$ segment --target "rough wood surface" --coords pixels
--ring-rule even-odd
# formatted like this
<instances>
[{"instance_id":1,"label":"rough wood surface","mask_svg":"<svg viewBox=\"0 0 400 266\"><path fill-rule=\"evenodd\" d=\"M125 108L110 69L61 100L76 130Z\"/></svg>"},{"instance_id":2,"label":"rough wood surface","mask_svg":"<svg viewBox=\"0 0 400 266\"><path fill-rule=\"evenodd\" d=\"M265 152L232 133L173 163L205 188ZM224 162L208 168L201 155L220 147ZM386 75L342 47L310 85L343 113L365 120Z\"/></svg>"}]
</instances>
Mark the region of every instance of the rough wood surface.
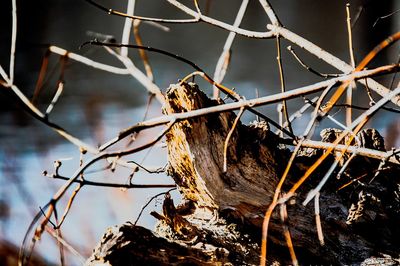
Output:
<instances>
[{"instance_id":1,"label":"rough wood surface","mask_svg":"<svg viewBox=\"0 0 400 266\"><path fill-rule=\"evenodd\" d=\"M123 256L134 257L143 263L152 263L180 265L185 262L197 265L258 265L259 245L263 216L270 203L277 184L291 152L281 145L278 137L269 130L265 121L248 126L238 123L229 142L227 172L223 171L224 143L236 117L232 111L188 120L176 123L166 136L168 148L169 174L173 177L184 200L179 206L175 206L170 196L166 195L162 214L152 213L159 221L156 231L158 238L144 228L134 227L128 229L141 233L126 241L124 232L115 234L120 237L106 237L93 254L90 262L106 258L113 265L126 265L117 260L112 261L100 251L112 248L112 253L123 252ZM289 216L286 222L292 237L296 253L301 264L353 264L358 265L364 261L365 265L375 260L396 262L400 248L400 170L395 166L387 164L376 174L380 161L359 157L353 159L340 179L332 177L325 186L320 198L321 219L325 245L321 246L317 237L313 202L306 206L301 204L309 191L314 188L334 158L334 154L302 187L287 207ZM166 113L178 113L219 104L219 102L211 100L192 83L172 85L167 92ZM283 236L283 225L280 219L278 207L272 218L269 230L269 263L288 264L290 260ZM296 160L284 190L299 178L307 168L324 151L302 150ZM375 129L361 131L356 145L380 150L384 149L383 139ZM339 132L334 129L326 129L321 134L324 141L334 141ZM149 248L145 256L138 257L147 244ZM122 237L127 244L120 246L116 240ZM162 255L170 256L168 260L155 259Z\"/></svg>"},{"instance_id":2,"label":"rough wood surface","mask_svg":"<svg viewBox=\"0 0 400 266\"><path fill-rule=\"evenodd\" d=\"M275 187L285 166L282 162L287 162L288 151L279 149L277 137L267 129L267 124L261 122L256 126L243 126L240 122L236 127L230 139L227 154L227 171L223 173L224 143L236 116L233 112L226 112L192 119L177 123L167 134L169 173L173 177L185 199L195 202L197 208L217 209L221 211L228 210L238 216L258 224L265 208L271 201ZM193 84L184 83L183 85L172 85L167 93L167 104L165 108L165 113L179 113L211 106L219 104L218 102L211 100Z\"/></svg>"}]
</instances>

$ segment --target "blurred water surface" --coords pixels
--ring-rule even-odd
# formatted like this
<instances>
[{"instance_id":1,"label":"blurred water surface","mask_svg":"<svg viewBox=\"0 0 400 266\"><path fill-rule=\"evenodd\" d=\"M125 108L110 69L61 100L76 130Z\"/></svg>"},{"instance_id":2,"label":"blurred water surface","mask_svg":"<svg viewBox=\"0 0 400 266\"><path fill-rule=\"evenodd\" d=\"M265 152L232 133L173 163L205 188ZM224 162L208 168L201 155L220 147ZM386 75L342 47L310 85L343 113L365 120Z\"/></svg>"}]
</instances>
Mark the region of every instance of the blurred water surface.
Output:
<instances>
[{"instance_id":1,"label":"blurred water surface","mask_svg":"<svg viewBox=\"0 0 400 266\"><path fill-rule=\"evenodd\" d=\"M69 177L79 165L79 152L77 148L23 111L3 88L0 101L0 238L19 245L33 216L51 197L64 181L50 179L41 175L44 170L53 171L53 160L62 161L61 173ZM121 39L124 18L108 15L83 1L49 0L33 1L18 1L18 32L16 74L15 82L28 97L32 97L40 66L47 45L52 44L102 62L122 67L121 63L100 47L85 47L79 51L79 45L91 38L87 31L113 35L117 41ZM64 93L49 118L89 144L98 145L115 136L121 130L140 121L145 113L148 94L131 76L106 73L70 60L67 64L64 78L66 82ZM149 198L166 189L135 189L125 190L85 186L79 193L62 229L64 237L86 257L107 227L112 225L135 220L141 208ZM345 61L349 61L346 25L345 1L288 0L278 1L271 1L282 22L287 28L310 40ZM224 83L248 98L254 98L256 88L261 96L278 92L280 87L274 40L256 40L237 36L232 48L232 61ZM144 44L181 55L195 62L209 73L213 73L228 32L205 24L168 24L170 31L166 32L147 24L143 23L140 29ZM400 8L397 1L351 1L352 14L356 15L362 6L363 10L353 30L355 53L358 61L381 40L399 28L399 14L383 20L373 27L375 19ZM155 74L155 81L164 91L168 86L192 71L190 67L165 56L156 54L148 54ZM310 84L322 79L304 70L285 49L289 42L282 41L282 56L288 90ZM168 18L185 18L186 16L164 1L149 1L137 0L135 13L139 15ZM11 0L3 3L0 12L0 64L8 70L11 17ZM391 145L398 145L399 115L380 111L370 125L376 127L391 140ZM52 54L50 58L50 65L45 85L37 103L40 110L45 110L54 91L59 71L59 56ZM215 0L209 2L209 15L232 24L241 1ZM241 27L264 32L268 20L260 8L258 1L251 1ZM166 164L166 153L162 145L158 145L149 152L145 151L128 158L150 166L162 166ZM87 178L104 182L127 182L130 173L128 169L119 168L113 173L109 170L88 174ZM36 249L49 261L58 263L58 253L56 243L46 235ZM152 175L140 170L134 177L133 183L173 183L165 174ZM334 69L294 46L299 55L311 66L323 72L337 73ZM400 45L396 44L377 58L371 65L396 63ZM148 215L149 210L160 209L161 203L159 199L150 205L138 223L152 229L155 220ZM126 10L125 1L108 1L100 3L117 10ZM154 99L150 105L148 117L161 116L160 106ZM354 104L368 106L369 100L363 91L356 95ZM271 118L277 119L276 105L259 108ZM146 141L157 133L157 129L148 131L138 137L138 141ZM300 133L308 119L307 114L295 124L295 131ZM289 111L293 112L304 103L300 100L289 101ZM136 65L143 69L137 50L129 53ZM197 77L196 81L211 96L212 87ZM80 262L72 256L68 256L67 264L74 265ZM103 162L95 164L92 169L100 169L107 165ZM255 118L248 113L244 118L245 122ZM343 118L344 111L340 110L336 115L338 119ZM390 77L378 80L388 84ZM192 6L192 0L182 2ZM206 1L201 1L202 7L206 7Z\"/></svg>"}]
</instances>

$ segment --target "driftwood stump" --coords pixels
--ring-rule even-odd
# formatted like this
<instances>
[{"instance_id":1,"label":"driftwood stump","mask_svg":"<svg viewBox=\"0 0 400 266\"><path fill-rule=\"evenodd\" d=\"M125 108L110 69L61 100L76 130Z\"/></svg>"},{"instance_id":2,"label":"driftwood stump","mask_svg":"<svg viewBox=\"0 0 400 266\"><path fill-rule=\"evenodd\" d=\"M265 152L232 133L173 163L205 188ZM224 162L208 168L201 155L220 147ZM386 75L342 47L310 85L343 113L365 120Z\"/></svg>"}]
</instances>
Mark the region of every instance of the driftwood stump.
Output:
<instances>
[{"instance_id":1,"label":"driftwood stump","mask_svg":"<svg viewBox=\"0 0 400 266\"><path fill-rule=\"evenodd\" d=\"M169 161L169 173L175 181L184 201L176 207L168 193L165 198L162 214L152 213L159 221L155 234L141 227L125 225L109 230L88 261L89 265L104 261L112 265L143 264L168 265L255 265L259 263L261 227L265 212L271 202L276 186L292 152L282 145L278 136L271 132L266 122L259 122L248 126L238 123L230 139L227 151L227 170L223 171L224 143L236 117L233 112L225 112L186 120L176 123L166 136ZM302 203L310 189L314 188L334 158L334 153L301 188L296 196L287 204L288 218L283 225L278 207L272 218L269 228L268 263L290 264L290 258L282 232L285 225L289 228L297 256L301 264L365 264L384 262L388 265L395 265L399 260L400 241L400 172L398 167L389 164L379 168L379 161L362 157L354 158L340 179L332 177L322 192L320 198L320 214L324 236L324 245L320 244L317 237L313 202L304 207ZM221 104L215 100L211 100L192 83L182 83L170 87L166 94L167 102L164 110L167 114L178 113ZM303 150L297 157L283 191L296 181L323 151L315 150ZM380 150L384 149L383 139L375 129L361 131L357 145ZM335 140L338 130L327 129L322 132L322 140L331 142Z\"/></svg>"}]
</instances>

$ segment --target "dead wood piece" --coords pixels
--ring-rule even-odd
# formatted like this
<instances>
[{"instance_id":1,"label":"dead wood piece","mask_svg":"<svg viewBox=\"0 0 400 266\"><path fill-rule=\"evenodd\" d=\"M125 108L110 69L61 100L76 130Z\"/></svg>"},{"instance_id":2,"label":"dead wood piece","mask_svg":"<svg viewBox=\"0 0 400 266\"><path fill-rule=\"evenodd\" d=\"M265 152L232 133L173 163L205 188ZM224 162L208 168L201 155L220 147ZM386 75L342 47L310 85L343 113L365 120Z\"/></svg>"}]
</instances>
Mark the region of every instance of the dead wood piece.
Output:
<instances>
[{"instance_id":1,"label":"dead wood piece","mask_svg":"<svg viewBox=\"0 0 400 266\"><path fill-rule=\"evenodd\" d=\"M191 200L200 208L216 209L220 210L229 209L238 216L259 224L264 210L271 201L275 187L281 174L286 159L287 151L278 149L277 137L269 131L259 127L246 127L240 123L236 126L230 139L227 155L227 171L223 173L224 145L225 140L232 127L235 117L233 111L216 114L211 114L205 117L195 118L177 123L167 134L167 138L169 162L169 171L177 184L184 198ZM215 100L211 100L192 83L181 83L183 84L172 85L167 92L167 103L164 109L167 114L178 113L221 104Z\"/></svg>"},{"instance_id":2,"label":"dead wood piece","mask_svg":"<svg viewBox=\"0 0 400 266\"><path fill-rule=\"evenodd\" d=\"M162 214L152 213L159 220L156 230L158 236L140 227L122 226L105 235L89 261L109 261L111 265L123 265L131 261L143 264L172 265L190 264L195 265L257 265L259 261L259 241L264 213L271 202L275 190L291 152L281 147L278 136L272 133L265 122L258 123L248 126L238 123L231 136L227 153L227 171L223 172L224 152L224 142L234 123L236 116L234 112L224 112L177 122L166 135L169 165L169 173L175 181L185 203L175 207L170 195L166 194ZM288 214L285 224L290 232L297 257L301 264L358 265L368 259L383 253L396 259L400 254L400 170L397 166L360 156L352 157L351 162L345 164L349 157L345 156L339 167L348 165L340 179L330 177L319 197L320 216L325 243L322 247L317 238L313 204L302 206L307 193L317 185L338 154L334 152L302 186L286 207ZM165 113L169 114L189 111L220 104L221 102L209 99L193 82L171 85L166 95ZM268 259L271 264L275 259L284 265L291 263L283 233L283 225L277 210L270 220L268 235ZM319 150L303 150L297 157L282 191L287 191L319 157L325 151ZM354 145L380 150L384 150L383 139L376 130L369 129L359 132ZM322 132L323 141L333 142L341 131L328 129Z\"/></svg>"},{"instance_id":3,"label":"dead wood piece","mask_svg":"<svg viewBox=\"0 0 400 266\"><path fill-rule=\"evenodd\" d=\"M149 230L139 226L135 226L131 224L124 224L124 225L112 227L104 234L101 241L94 250L90 258L87 260L86 265L127 265L211 265L224 262L224 257L219 255L218 250L212 250L207 253L202 251L202 249L170 242L164 238L159 237L155 235Z\"/></svg>"}]
</instances>

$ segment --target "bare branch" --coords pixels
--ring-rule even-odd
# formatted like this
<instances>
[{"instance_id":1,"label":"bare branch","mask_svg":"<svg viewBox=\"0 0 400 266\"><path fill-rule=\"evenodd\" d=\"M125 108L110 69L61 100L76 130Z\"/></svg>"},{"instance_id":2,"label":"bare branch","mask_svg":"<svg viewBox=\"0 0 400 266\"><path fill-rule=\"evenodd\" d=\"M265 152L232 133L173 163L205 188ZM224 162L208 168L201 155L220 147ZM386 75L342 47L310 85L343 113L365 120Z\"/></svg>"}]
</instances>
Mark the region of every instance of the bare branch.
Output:
<instances>
[{"instance_id":1,"label":"bare branch","mask_svg":"<svg viewBox=\"0 0 400 266\"><path fill-rule=\"evenodd\" d=\"M259 1L270 20L273 25L281 25L281 24L274 11L272 7L267 0L259 0Z\"/></svg>"},{"instance_id":2,"label":"bare branch","mask_svg":"<svg viewBox=\"0 0 400 266\"><path fill-rule=\"evenodd\" d=\"M17 13L16 0L12 0L12 33L11 42L10 61L10 67L9 71L10 71L9 85L13 84L14 82L15 54L16 43L17 29Z\"/></svg>"},{"instance_id":3,"label":"bare branch","mask_svg":"<svg viewBox=\"0 0 400 266\"><path fill-rule=\"evenodd\" d=\"M196 19L167 19L153 18L137 16L126 14L101 5L98 3L94 1L90 0L84 0L87 2L106 12L111 15L115 15L127 18L133 19L137 19L145 21L153 22L168 23L194 23L199 21Z\"/></svg>"},{"instance_id":4,"label":"bare branch","mask_svg":"<svg viewBox=\"0 0 400 266\"><path fill-rule=\"evenodd\" d=\"M273 37L272 33L270 32L258 32L246 30L236 27L233 26L229 24L219 21L209 17L202 14L198 14L197 12L178 2L174 0L167 0L167 1L181 10L187 14L195 18L196 22L199 21L203 21L207 23L238 34L241 35L252 38L269 38Z\"/></svg>"},{"instance_id":5,"label":"bare branch","mask_svg":"<svg viewBox=\"0 0 400 266\"><path fill-rule=\"evenodd\" d=\"M49 50L53 53L68 57L69 58L94 68L115 74L126 75L130 74L129 70L125 68L120 68L101 63L95 61L88 58L68 51L59 47L53 45L49 47Z\"/></svg>"},{"instance_id":6,"label":"bare branch","mask_svg":"<svg viewBox=\"0 0 400 266\"><path fill-rule=\"evenodd\" d=\"M105 47L107 51L119 59L125 66L129 72L130 75L132 76L142 84L150 93L154 94L156 98L160 103L160 104L164 104L165 100L160 88L155 84L152 81L149 77L144 74L141 70L136 67L132 61L132 60L127 57L122 56L118 54L114 51L108 47Z\"/></svg>"},{"instance_id":7,"label":"bare branch","mask_svg":"<svg viewBox=\"0 0 400 266\"><path fill-rule=\"evenodd\" d=\"M226 73L227 68L229 64L230 54L230 50L233 42L236 35L236 33L232 32L230 32L223 48L223 51L220 56L217 63L213 78L217 83L221 83L223 80ZM238 12L235 20L233 26L235 27L239 27L243 18L245 12L248 4L248 0L243 0ZM214 86L214 98L218 98L219 96L219 92L218 88Z\"/></svg>"},{"instance_id":8,"label":"bare branch","mask_svg":"<svg viewBox=\"0 0 400 266\"><path fill-rule=\"evenodd\" d=\"M134 21L130 18L126 18L125 20L125 24L124 24L121 42L124 43L129 43L130 35L133 22ZM136 0L128 0L127 13L129 15L133 15L135 6ZM128 56L128 48L124 47L122 47L120 51L120 55L126 57Z\"/></svg>"}]
</instances>

